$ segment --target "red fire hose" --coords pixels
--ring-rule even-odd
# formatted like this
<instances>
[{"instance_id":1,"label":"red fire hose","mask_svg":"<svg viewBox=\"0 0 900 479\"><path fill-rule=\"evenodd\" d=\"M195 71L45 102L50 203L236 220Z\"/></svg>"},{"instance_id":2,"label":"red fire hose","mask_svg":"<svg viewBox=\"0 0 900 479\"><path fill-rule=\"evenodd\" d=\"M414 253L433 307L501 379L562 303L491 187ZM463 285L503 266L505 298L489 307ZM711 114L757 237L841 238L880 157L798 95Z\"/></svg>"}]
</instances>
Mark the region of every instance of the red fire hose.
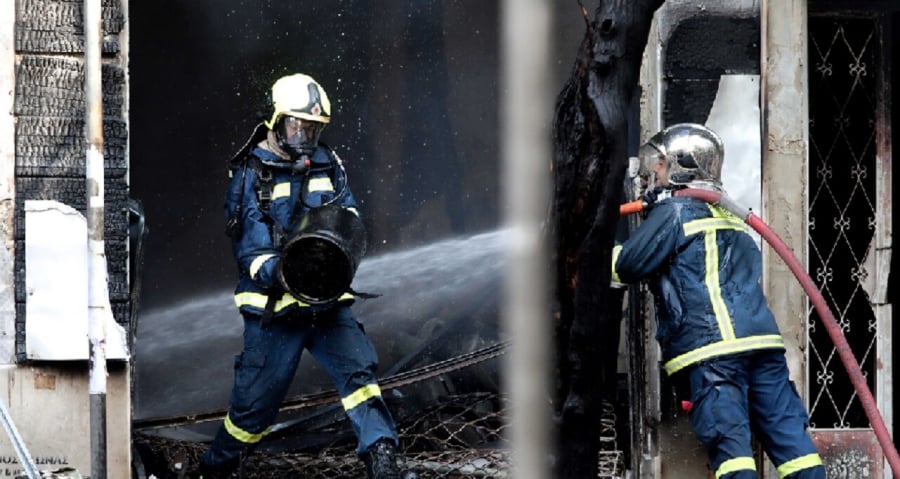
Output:
<instances>
[{"instance_id":1,"label":"red fire hose","mask_svg":"<svg viewBox=\"0 0 900 479\"><path fill-rule=\"evenodd\" d=\"M715 191L688 188L676 191L675 196L687 196L699 199L711 204L718 205L741 218L758 233L778 254L783 259L808 295L825 327L848 374L895 478L900 479L900 458L859 365L839 325L818 288L789 248L774 231L749 209L741 207L728 196ZM621 215L631 214L642 210L648 206L643 201L639 200L621 205L620 210Z\"/></svg>"}]
</instances>

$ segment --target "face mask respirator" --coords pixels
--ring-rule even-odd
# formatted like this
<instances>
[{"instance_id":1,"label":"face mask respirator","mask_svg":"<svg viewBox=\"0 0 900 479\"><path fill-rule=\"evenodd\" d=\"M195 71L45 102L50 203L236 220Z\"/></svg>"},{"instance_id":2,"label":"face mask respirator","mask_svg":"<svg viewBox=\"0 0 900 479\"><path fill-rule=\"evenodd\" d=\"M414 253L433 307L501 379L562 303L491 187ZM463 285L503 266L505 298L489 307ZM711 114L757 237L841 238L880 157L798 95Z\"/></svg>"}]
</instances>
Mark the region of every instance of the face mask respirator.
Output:
<instances>
[{"instance_id":1,"label":"face mask respirator","mask_svg":"<svg viewBox=\"0 0 900 479\"><path fill-rule=\"evenodd\" d=\"M304 157L311 157L315 152L321 132L324 128L325 124L319 122L302 119L286 115L279 119L276 128L276 132L278 140L278 146L283 150L288 153L293 161L297 161Z\"/></svg>"}]
</instances>

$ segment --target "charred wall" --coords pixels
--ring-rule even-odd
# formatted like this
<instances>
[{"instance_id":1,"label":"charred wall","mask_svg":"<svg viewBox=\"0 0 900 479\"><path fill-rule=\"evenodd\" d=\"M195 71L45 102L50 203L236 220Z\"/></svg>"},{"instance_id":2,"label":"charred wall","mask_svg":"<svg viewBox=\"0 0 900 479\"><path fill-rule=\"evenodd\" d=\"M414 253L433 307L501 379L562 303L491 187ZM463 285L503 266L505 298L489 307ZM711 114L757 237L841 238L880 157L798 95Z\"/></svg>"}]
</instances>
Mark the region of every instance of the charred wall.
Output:
<instances>
[{"instance_id":1,"label":"charred wall","mask_svg":"<svg viewBox=\"0 0 900 479\"><path fill-rule=\"evenodd\" d=\"M24 201L29 200L56 200L86 213L85 169L84 30L81 0L19 0L16 8L15 49L17 54L14 113L16 120L15 143L15 188L16 192L15 243L16 356L19 361L25 360L25 270ZM128 277L128 194L127 159L128 125L126 117L126 71L119 57L122 53L121 35L125 26L125 17L120 0L103 0L102 24L104 41L102 46L103 122L105 173L105 235L111 306L116 320L127 328L130 320Z\"/></svg>"},{"instance_id":2,"label":"charred wall","mask_svg":"<svg viewBox=\"0 0 900 479\"><path fill-rule=\"evenodd\" d=\"M718 91L720 76L727 74L759 74L760 56L760 23L758 15L738 16L733 11L723 14L712 12L683 18L673 25L665 45L663 72L665 83L665 93L663 117L665 125L684 122L705 123Z\"/></svg>"}]
</instances>

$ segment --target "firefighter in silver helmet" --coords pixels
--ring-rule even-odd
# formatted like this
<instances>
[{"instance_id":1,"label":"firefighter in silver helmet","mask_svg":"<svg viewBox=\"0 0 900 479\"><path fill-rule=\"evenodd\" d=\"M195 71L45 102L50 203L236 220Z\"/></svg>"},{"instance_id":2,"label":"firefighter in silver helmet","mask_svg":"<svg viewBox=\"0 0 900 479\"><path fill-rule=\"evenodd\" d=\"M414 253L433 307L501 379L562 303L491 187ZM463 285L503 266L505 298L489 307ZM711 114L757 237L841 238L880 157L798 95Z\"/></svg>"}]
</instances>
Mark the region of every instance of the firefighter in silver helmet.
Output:
<instances>
[{"instance_id":1,"label":"firefighter in silver helmet","mask_svg":"<svg viewBox=\"0 0 900 479\"><path fill-rule=\"evenodd\" d=\"M744 221L722 208L691 197L671 194L682 188L712 189L725 193L720 179L724 152L722 139L710 129L700 124L676 124L654 135L641 149L642 171L653 174L656 186L644 201L653 204L647 217L624 243L613 248L612 281L628 283L648 278L654 297L663 366L675 385L682 385L690 396L689 409L693 430L708 452L711 468L717 478L748 479L757 477L750 432L754 433L782 477L794 479L825 479L825 469L808 432L808 414L789 377L784 342L760 284L761 254Z\"/></svg>"},{"instance_id":2,"label":"firefighter in silver helmet","mask_svg":"<svg viewBox=\"0 0 900 479\"><path fill-rule=\"evenodd\" d=\"M721 170L724 157L724 144L716 133L702 125L686 123L671 126L657 133L642 146L640 154L645 171L659 167L660 161L665 161L666 175L657 182L663 182L667 185L690 185L694 187L709 187L721 189Z\"/></svg>"},{"instance_id":3,"label":"firefighter in silver helmet","mask_svg":"<svg viewBox=\"0 0 900 479\"><path fill-rule=\"evenodd\" d=\"M378 361L375 349L350 308L355 296L349 291L326 303L308 304L289 293L281 274L281 250L286 236L306 211L325 205L337 205L358 215L357 204L348 185L346 174L336 153L319 141L322 131L331 120L331 104L323 87L309 75L299 73L279 78L271 87L272 116L258 127L247 144L231 162L231 181L225 197L226 232L230 236L240 275L233 299L244 319L243 350L236 358L234 381L227 417L199 464L200 478L227 477L237 468L242 454L266 436L288 391L304 349L308 351L332 377L358 441L357 451L371 479L401 479L396 426L376 380Z\"/></svg>"}]
</instances>

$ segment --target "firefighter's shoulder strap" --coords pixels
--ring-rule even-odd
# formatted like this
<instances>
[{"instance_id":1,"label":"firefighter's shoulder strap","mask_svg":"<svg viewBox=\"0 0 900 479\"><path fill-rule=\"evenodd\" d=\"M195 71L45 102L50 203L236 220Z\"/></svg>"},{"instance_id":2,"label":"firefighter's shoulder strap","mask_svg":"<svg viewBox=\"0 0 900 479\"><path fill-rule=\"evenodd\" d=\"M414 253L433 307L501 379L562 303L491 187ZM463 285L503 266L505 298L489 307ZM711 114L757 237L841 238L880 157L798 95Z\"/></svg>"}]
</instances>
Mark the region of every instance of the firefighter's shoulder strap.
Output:
<instances>
[{"instance_id":1,"label":"firefighter's shoulder strap","mask_svg":"<svg viewBox=\"0 0 900 479\"><path fill-rule=\"evenodd\" d=\"M257 195L258 205L265 216L268 216L268 209L271 203L274 186L274 181L273 168L264 164L256 155L248 155L236 166L242 169L244 175L247 169L253 170L256 177L256 183L253 185ZM240 201L243 202L243 190L242 188Z\"/></svg>"},{"instance_id":2,"label":"firefighter's shoulder strap","mask_svg":"<svg viewBox=\"0 0 900 479\"><path fill-rule=\"evenodd\" d=\"M271 169L265 166L252 152L253 148L267 137L268 128L261 122L255 126L253 131L242 146L227 162L228 176L232 177L236 171L240 170L242 175L242 186L246 173L246 167L249 166L255 171L258 179L258 184L254 186L259 196L260 206L264 214L268 214L268 207L271 200L272 188L272 173ZM241 189L239 200L239 205L243 204L243 189Z\"/></svg>"},{"instance_id":3,"label":"firefighter's shoulder strap","mask_svg":"<svg viewBox=\"0 0 900 479\"><path fill-rule=\"evenodd\" d=\"M255 188L257 193L258 205L264 216L268 221L268 209L271 203L274 186L273 172L271 168L266 165L256 156L250 155L247 159L247 166L253 169L256 173L257 181Z\"/></svg>"},{"instance_id":4,"label":"firefighter's shoulder strap","mask_svg":"<svg viewBox=\"0 0 900 479\"><path fill-rule=\"evenodd\" d=\"M248 169L252 169L255 173L256 179L254 190L257 194L258 205L266 222L272 222L267 212L273 195L274 182L272 169L264 164L255 155L247 155L240 160L232 159L229 163L229 175L233 176L238 169L241 175L239 195L233 214L226 223L226 235L235 239L239 238L242 232L242 213L244 198L246 175Z\"/></svg>"}]
</instances>

